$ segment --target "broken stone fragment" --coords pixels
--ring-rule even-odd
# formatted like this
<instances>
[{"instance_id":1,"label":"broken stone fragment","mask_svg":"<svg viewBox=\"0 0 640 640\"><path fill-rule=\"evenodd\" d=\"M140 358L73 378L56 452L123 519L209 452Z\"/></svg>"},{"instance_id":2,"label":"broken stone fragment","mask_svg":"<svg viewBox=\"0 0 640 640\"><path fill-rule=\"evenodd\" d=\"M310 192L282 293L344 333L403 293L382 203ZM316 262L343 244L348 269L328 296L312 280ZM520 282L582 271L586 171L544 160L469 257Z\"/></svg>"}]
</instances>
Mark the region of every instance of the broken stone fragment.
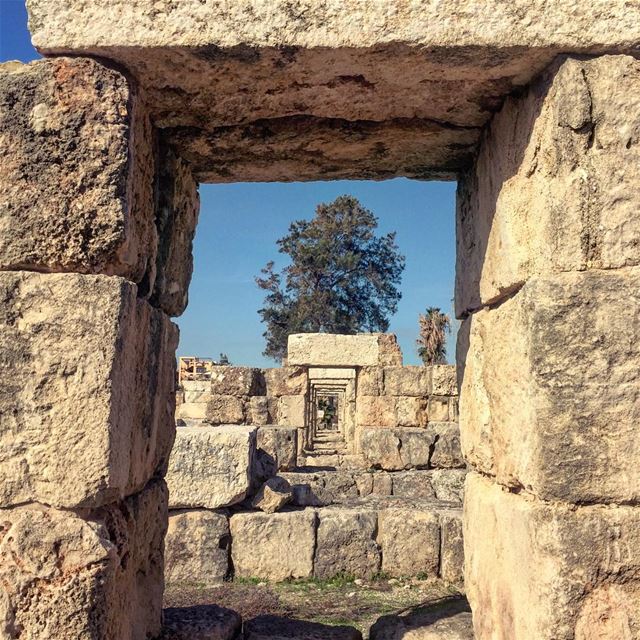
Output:
<instances>
[{"instance_id":1,"label":"broken stone fragment","mask_svg":"<svg viewBox=\"0 0 640 640\"><path fill-rule=\"evenodd\" d=\"M276 476L268 479L260 488L252 501L252 506L266 513L274 513L292 501L293 495L291 487L284 478Z\"/></svg>"}]
</instances>

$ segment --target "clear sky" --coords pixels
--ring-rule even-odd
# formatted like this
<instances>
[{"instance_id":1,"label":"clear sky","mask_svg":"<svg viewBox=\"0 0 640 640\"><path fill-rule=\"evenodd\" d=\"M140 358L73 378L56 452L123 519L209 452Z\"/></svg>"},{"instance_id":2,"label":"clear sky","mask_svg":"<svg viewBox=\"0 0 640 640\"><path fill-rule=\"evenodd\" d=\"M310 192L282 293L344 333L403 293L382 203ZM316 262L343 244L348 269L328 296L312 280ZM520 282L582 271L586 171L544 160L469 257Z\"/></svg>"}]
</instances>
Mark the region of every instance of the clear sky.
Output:
<instances>
[{"instance_id":1,"label":"clear sky","mask_svg":"<svg viewBox=\"0 0 640 640\"><path fill-rule=\"evenodd\" d=\"M241 183L226 185L204 185L200 187L201 209L194 247L194 273L189 295L190 301L187 311L177 321L181 331L179 354L216 357L224 351L234 364L273 366L261 353L264 347L263 329L257 313L263 297L253 280L263 266L272 258L280 267L284 264L274 242L286 233L291 220L312 217L316 203L330 201L343 194L354 195L379 218L381 232L396 231L399 248L407 259L401 290L403 296L396 314L391 320L390 331L397 333L407 364L418 364L415 342L418 329L417 316L428 306L437 306L452 315L455 252L454 183L425 182L397 179L383 182L351 181L296 183ZM0 59L29 61L39 57L31 45L23 0L0 0ZM448 343L449 361L453 361L455 340L452 334Z\"/></svg>"}]
</instances>

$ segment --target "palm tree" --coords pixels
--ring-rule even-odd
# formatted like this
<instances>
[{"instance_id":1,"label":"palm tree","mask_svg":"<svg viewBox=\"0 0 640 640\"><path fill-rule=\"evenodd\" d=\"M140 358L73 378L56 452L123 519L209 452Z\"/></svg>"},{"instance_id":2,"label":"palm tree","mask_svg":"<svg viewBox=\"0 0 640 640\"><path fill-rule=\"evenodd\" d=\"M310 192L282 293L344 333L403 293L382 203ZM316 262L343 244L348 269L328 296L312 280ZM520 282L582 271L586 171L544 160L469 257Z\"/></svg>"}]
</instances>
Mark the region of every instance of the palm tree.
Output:
<instances>
[{"instance_id":1,"label":"palm tree","mask_svg":"<svg viewBox=\"0 0 640 640\"><path fill-rule=\"evenodd\" d=\"M425 365L441 364L446 363L446 336L450 331L450 317L446 314L442 313L440 309L436 307L428 307L425 314L419 314L419 337L417 341L419 355Z\"/></svg>"}]
</instances>

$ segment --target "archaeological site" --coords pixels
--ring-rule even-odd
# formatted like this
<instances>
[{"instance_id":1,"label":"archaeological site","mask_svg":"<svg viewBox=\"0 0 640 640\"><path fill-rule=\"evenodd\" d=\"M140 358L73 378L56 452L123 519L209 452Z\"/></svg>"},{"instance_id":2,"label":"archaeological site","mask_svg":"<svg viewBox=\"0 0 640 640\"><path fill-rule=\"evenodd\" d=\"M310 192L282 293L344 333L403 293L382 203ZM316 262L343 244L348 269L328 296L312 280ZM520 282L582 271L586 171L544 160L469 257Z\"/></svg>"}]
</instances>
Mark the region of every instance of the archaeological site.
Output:
<instances>
[{"instance_id":1,"label":"archaeological site","mask_svg":"<svg viewBox=\"0 0 640 640\"><path fill-rule=\"evenodd\" d=\"M10 61L0 67L0 640L550 640L640 640L640 0L26 0L33 43L44 58L29 64ZM455 312L460 321L455 365L407 366L393 333L291 334L282 367L177 367L178 318L187 306L201 183L378 179L457 180ZM311 599L328 584L346 580L354 591L382 577L399 591L420 580L441 590L418 613L372 608L368 629L274 615L247 617L243 601L165 602L176 585L223 590L234 584L254 599L273 585L303 585Z\"/></svg>"}]
</instances>

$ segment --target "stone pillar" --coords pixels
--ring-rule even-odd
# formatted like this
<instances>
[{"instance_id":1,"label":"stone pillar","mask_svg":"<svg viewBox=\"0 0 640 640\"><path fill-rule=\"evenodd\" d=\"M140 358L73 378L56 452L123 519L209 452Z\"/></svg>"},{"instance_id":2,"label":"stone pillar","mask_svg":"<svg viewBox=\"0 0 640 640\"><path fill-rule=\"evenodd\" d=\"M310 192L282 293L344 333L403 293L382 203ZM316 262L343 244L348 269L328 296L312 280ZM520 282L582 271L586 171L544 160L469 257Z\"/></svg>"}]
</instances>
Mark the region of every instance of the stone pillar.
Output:
<instances>
[{"instance_id":1,"label":"stone pillar","mask_svg":"<svg viewBox=\"0 0 640 640\"><path fill-rule=\"evenodd\" d=\"M463 321L458 346L462 448L472 470L467 479L465 501L466 588L473 610L477 640L632 640L640 635L640 60L620 55L583 59L561 58L522 95L509 98L486 131L474 166L459 182L457 214L458 239L456 309Z\"/></svg>"},{"instance_id":2,"label":"stone pillar","mask_svg":"<svg viewBox=\"0 0 640 640\"><path fill-rule=\"evenodd\" d=\"M163 580L163 540L167 524L167 490L163 479L174 437L176 328L168 317L182 312L191 271L190 249L197 210L197 190L185 164L161 148L147 116L142 96L126 76L91 59L61 58L24 65L12 62L0 68L0 638L144 640L160 633Z\"/></svg>"}]
</instances>

